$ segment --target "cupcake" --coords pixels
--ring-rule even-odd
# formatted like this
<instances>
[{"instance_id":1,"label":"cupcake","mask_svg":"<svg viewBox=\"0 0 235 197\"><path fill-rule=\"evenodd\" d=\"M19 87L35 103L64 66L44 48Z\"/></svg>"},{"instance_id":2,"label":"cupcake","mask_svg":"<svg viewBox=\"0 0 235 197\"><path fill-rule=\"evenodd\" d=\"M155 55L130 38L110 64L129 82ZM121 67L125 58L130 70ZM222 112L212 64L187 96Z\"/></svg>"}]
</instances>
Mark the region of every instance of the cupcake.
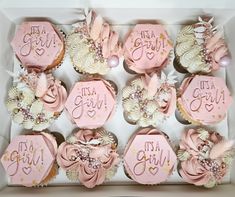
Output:
<instances>
[{"instance_id":1,"label":"cupcake","mask_svg":"<svg viewBox=\"0 0 235 197\"><path fill-rule=\"evenodd\" d=\"M180 87L178 92L177 105L180 113L182 117L191 123L197 125L207 125L219 123L221 121L226 117L226 113L228 109L232 102L231 94L228 89L223 79L218 77L199 75L188 77L184 79Z\"/></svg>"},{"instance_id":2,"label":"cupcake","mask_svg":"<svg viewBox=\"0 0 235 197\"><path fill-rule=\"evenodd\" d=\"M188 183L193 184L197 186L203 186L209 188L211 188L222 182L223 178L226 174L231 166L233 157L235 152L234 140L227 140L215 131L210 131L201 127L196 129L190 129L183 133L181 139L177 156L178 156L180 162L179 165L179 173L184 180Z\"/></svg>"},{"instance_id":3,"label":"cupcake","mask_svg":"<svg viewBox=\"0 0 235 197\"><path fill-rule=\"evenodd\" d=\"M63 84L57 79L52 76L52 74L38 73L33 72L29 73L23 70L16 78L15 82L8 92L8 94L6 102L6 106L12 117L14 122L18 123L26 129L32 129L38 131L48 128L60 114L63 111L65 102L67 97L67 92Z\"/></svg>"},{"instance_id":4,"label":"cupcake","mask_svg":"<svg viewBox=\"0 0 235 197\"><path fill-rule=\"evenodd\" d=\"M27 135L21 135L13 138L1 158L1 162L6 172L10 179L10 183L14 185L22 185L27 187L40 186L44 186L54 179L58 172L58 167L56 162L57 148L57 143L56 139L52 134L44 132L36 133L35 132Z\"/></svg>"},{"instance_id":5,"label":"cupcake","mask_svg":"<svg viewBox=\"0 0 235 197\"><path fill-rule=\"evenodd\" d=\"M162 69L169 61L170 57L170 53L173 48L173 44L168 35L165 29L162 25L158 24L137 24L129 34L126 39L124 46L124 54L126 70L132 73L150 73L158 71Z\"/></svg>"},{"instance_id":6,"label":"cupcake","mask_svg":"<svg viewBox=\"0 0 235 197\"><path fill-rule=\"evenodd\" d=\"M167 180L167 179L172 173L174 169L177 162L177 158L175 153L172 148L169 141L168 136L155 128L142 128L131 137L124 151L123 160L124 158L124 169L127 176L131 179L138 183L143 184L152 185L161 183Z\"/></svg>"},{"instance_id":7,"label":"cupcake","mask_svg":"<svg viewBox=\"0 0 235 197\"><path fill-rule=\"evenodd\" d=\"M222 67L228 66L231 61L231 57L227 46L224 39L222 30L217 30L217 27L213 27L213 18L204 21L200 16L199 21L191 25L188 25L182 28L178 35L176 40L175 51L175 55L176 59L175 60L178 66L190 73L209 73L213 71L218 70Z\"/></svg>"},{"instance_id":8,"label":"cupcake","mask_svg":"<svg viewBox=\"0 0 235 197\"><path fill-rule=\"evenodd\" d=\"M30 71L40 72L50 70L60 65L64 57L65 51L65 44L63 35L54 25L47 21L32 21L28 22L24 22L19 26L13 39L11 45L16 56L19 61L24 68Z\"/></svg>"},{"instance_id":9,"label":"cupcake","mask_svg":"<svg viewBox=\"0 0 235 197\"><path fill-rule=\"evenodd\" d=\"M117 169L117 167L120 161L119 156L117 152L117 146L118 144L117 139L112 133L108 132L102 128L95 130L81 130L79 129L67 138L67 140L60 145L58 149L57 161L60 167L65 170L68 178L73 181L78 181L86 187L88 188L92 188L98 185L100 185L105 181L111 179L114 175Z\"/></svg>"},{"instance_id":10,"label":"cupcake","mask_svg":"<svg viewBox=\"0 0 235 197\"><path fill-rule=\"evenodd\" d=\"M175 111L176 105L176 90L174 85L176 76L173 75L173 71L166 76L162 71L160 77L156 74L149 75L145 75L138 76L129 82L122 92L122 103L124 110L124 116L127 121L132 124L136 124L142 127L150 126L151 125L155 127L161 123Z\"/></svg>"},{"instance_id":11,"label":"cupcake","mask_svg":"<svg viewBox=\"0 0 235 197\"><path fill-rule=\"evenodd\" d=\"M120 44L118 40L119 36L117 32L113 31L108 23L104 21L100 15L96 15L95 11L90 11L86 17L87 18L83 21L75 24L72 33L68 36L67 41L67 46L69 54L75 70L80 73L97 74L103 75L107 74L110 69L119 65L119 59L122 54L122 49Z\"/></svg>"},{"instance_id":12,"label":"cupcake","mask_svg":"<svg viewBox=\"0 0 235 197\"><path fill-rule=\"evenodd\" d=\"M116 85L112 81L108 81L101 78L95 77L89 77L75 83L71 91L65 104L65 106L72 120L76 123L79 128L83 128L94 129L103 126L112 116L115 110L116 104L116 98L117 92Z\"/></svg>"}]
</instances>

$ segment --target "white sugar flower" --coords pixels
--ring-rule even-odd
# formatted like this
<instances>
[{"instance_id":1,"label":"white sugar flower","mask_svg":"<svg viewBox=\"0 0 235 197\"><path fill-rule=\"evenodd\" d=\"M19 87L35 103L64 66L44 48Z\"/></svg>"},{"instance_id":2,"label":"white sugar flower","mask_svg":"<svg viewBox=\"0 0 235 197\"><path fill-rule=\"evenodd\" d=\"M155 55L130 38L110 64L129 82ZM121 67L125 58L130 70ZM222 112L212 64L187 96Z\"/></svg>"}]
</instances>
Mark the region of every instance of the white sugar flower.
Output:
<instances>
[{"instance_id":1,"label":"white sugar flower","mask_svg":"<svg viewBox=\"0 0 235 197\"><path fill-rule=\"evenodd\" d=\"M33 129L37 131L41 131L49 127L50 125L51 124L47 121L43 121L45 122L36 123L33 127Z\"/></svg>"},{"instance_id":2,"label":"white sugar flower","mask_svg":"<svg viewBox=\"0 0 235 197\"><path fill-rule=\"evenodd\" d=\"M208 140L209 134L210 133L206 130L202 128L199 128L198 130L199 134L199 138L205 141L207 138Z\"/></svg>"},{"instance_id":3,"label":"white sugar flower","mask_svg":"<svg viewBox=\"0 0 235 197\"><path fill-rule=\"evenodd\" d=\"M23 106L27 106L31 104L32 104L33 100L34 102L35 97L34 93L30 89L26 89L28 90L23 91L23 98L22 102Z\"/></svg>"},{"instance_id":4,"label":"white sugar flower","mask_svg":"<svg viewBox=\"0 0 235 197\"><path fill-rule=\"evenodd\" d=\"M146 106L146 111L150 114L154 113L154 112L157 108L157 103L153 101L149 101Z\"/></svg>"},{"instance_id":5,"label":"white sugar flower","mask_svg":"<svg viewBox=\"0 0 235 197\"><path fill-rule=\"evenodd\" d=\"M17 88L18 87L12 86L14 87L10 88L9 92L8 90L8 95L10 99L17 99L15 98L19 96L19 92Z\"/></svg>"},{"instance_id":6,"label":"white sugar flower","mask_svg":"<svg viewBox=\"0 0 235 197\"><path fill-rule=\"evenodd\" d=\"M134 94L134 90L131 86L127 86L125 87L124 87L122 91L122 95L123 99L125 99L129 97L133 92Z\"/></svg>"},{"instance_id":7,"label":"white sugar flower","mask_svg":"<svg viewBox=\"0 0 235 197\"><path fill-rule=\"evenodd\" d=\"M43 110L42 112L44 115L46 120L47 119L54 119L54 112L52 112L47 110Z\"/></svg>"},{"instance_id":8,"label":"white sugar flower","mask_svg":"<svg viewBox=\"0 0 235 197\"><path fill-rule=\"evenodd\" d=\"M133 101L132 99L128 99L123 101L123 106L125 110L130 111L137 107L138 107L138 103Z\"/></svg>"},{"instance_id":9,"label":"white sugar flower","mask_svg":"<svg viewBox=\"0 0 235 197\"><path fill-rule=\"evenodd\" d=\"M158 126L160 122L161 123L165 120L165 116L162 112L158 111L152 114L153 118L151 119L155 120L155 121Z\"/></svg>"},{"instance_id":10,"label":"white sugar flower","mask_svg":"<svg viewBox=\"0 0 235 197\"><path fill-rule=\"evenodd\" d=\"M21 124L24 120L24 114L23 116L22 112L19 112L13 116L14 123L15 122L19 124Z\"/></svg>"},{"instance_id":11,"label":"white sugar flower","mask_svg":"<svg viewBox=\"0 0 235 197\"><path fill-rule=\"evenodd\" d=\"M139 119L141 116L140 110L136 109L138 110L134 110L130 111L128 115L129 119L133 120L134 121L140 120Z\"/></svg>"},{"instance_id":12,"label":"white sugar flower","mask_svg":"<svg viewBox=\"0 0 235 197\"><path fill-rule=\"evenodd\" d=\"M178 159L181 161L185 161L189 159L190 158L190 154L186 151L182 150L179 150L177 154Z\"/></svg>"},{"instance_id":13,"label":"white sugar flower","mask_svg":"<svg viewBox=\"0 0 235 197\"><path fill-rule=\"evenodd\" d=\"M42 112L43 108L43 103L41 101L37 100L33 102L31 106L30 111L34 116Z\"/></svg>"},{"instance_id":14,"label":"white sugar flower","mask_svg":"<svg viewBox=\"0 0 235 197\"><path fill-rule=\"evenodd\" d=\"M71 135L68 136L66 140L66 142L73 144L77 142L78 140L75 136L71 134Z\"/></svg>"},{"instance_id":15,"label":"white sugar flower","mask_svg":"<svg viewBox=\"0 0 235 197\"><path fill-rule=\"evenodd\" d=\"M144 117L141 117L138 122L138 125L142 127L146 127L150 125L150 124L149 121L150 123L149 118L145 117L147 118Z\"/></svg>"},{"instance_id":16,"label":"white sugar flower","mask_svg":"<svg viewBox=\"0 0 235 197\"><path fill-rule=\"evenodd\" d=\"M142 81L140 77L138 78L137 78L132 81L131 82L131 86L133 86L136 90L138 88L143 89L144 87L143 81Z\"/></svg>"},{"instance_id":17,"label":"white sugar flower","mask_svg":"<svg viewBox=\"0 0 235 197\"><path fill-rule=\"evenodd\" d=\"M6 102L6 106L8 110L8 111L12 111L17 108L17 102L13 100L9 100Z\"/></svg>"},{"instance_id":18,"label":"white sugar flower","mask_svg":"<svg viewBox=\"0 0 235 197\"><path fill-rule=\"evenodd\" d=\"M26 119L28 120L24 120L23 123L23 127L26 129L32 129L32 128L34 125L34 121L30 119Z\"/></svg>"},{"instance_id":19,"label":"white sugar flower","mask_svg":"<svg viewBox=\"0 0 235 197\"><path fill-rule=\"evenodd\" d=\"M117 170L117 167L115 166L113 167L106 172L106 174L105 178L107 181L112 179L112 177L116 174Z\"/></svg>"}]
</instances>

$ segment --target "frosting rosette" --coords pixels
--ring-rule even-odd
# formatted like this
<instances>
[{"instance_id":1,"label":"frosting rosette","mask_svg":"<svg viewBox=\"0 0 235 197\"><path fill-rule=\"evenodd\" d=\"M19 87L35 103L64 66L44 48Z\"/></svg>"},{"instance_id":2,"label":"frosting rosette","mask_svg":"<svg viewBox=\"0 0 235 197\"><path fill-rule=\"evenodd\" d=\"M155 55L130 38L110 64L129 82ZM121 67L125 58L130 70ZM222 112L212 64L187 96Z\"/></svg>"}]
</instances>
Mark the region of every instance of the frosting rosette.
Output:
<instances>
[{"instance_id":1,"label":"frosting rosette","mask_svg":"<svg viewBox=\"0 0 235 197\"><path fill-rule=\"evenodd\" d=\"M205 129L201 128L191 129L183 133L181 139L177 156L180 161L179 168L179 172L183 179L187 182L193 184L197 186L204 186L210 188L222 182L223 178L227 173L232 161L234 154L234 140L227 140L218 133L214 131L209 131Z\"/></svg>"},{"instance_id":2,"label":"frosting rosette","mask_svg":"<svg viewBox=\"0 0 235 197\"><path fill-rule=\"evenodd\" d=\"M231 56L228 47L225 42L223 34L223 31L218 29L218 27L213 27L213 23L214 17L209 20L204 20L199 16L198 22L191 25L188 25L182 28L177 37L176 42L175 49L176 63L185 70L190 73L209 73L216 70L220 69L220 67L225 67L229 65L231 61Z\"/></svg>"},{"instance_id":3,"label":"frosting rosette","mask_svg":"<svg viewBox=\"0 0 235 197\"><path fill-rule=\"evenodd\" d=\"M49 111L56 112L60 112L64 109L64 105L66 101L67 97L67 92L64 86L60 84L62 82L56 79L55 81L53 80L50 84L45 94L41 97L41 101L44 103L44 107Z\"/></svg>"},{"instance_id":4,"label":"frosting rosette","mask_svg":"<svg viewBox=\"0 0 235 197\"><path fill-rule=\"evenodd\" d=\"M105 22L101 16L96 14L94 11L90 11L85 17L85 20L77 23L73 25L74 29L67 39L67 44L68 52L70 56L71 60L76 71L83 73L104 75L108 73L110 69L119 65L119 59L122 55L122 49L121 45L119 41L119 37L118 33L111 29L110 25L106 22Z\"/></svg>"},{"instance_id":5,"label":"frosting rosette","mask_svg":"<svg viewBox=\"0 0 235 197\"><path fill-rule=\"evenodd\" d=\"M105 181L110 179L115 173L118 165L120 161L119 156L117 152L117 142L116 138L112 133L108 132L103 129L91 130L85 129L87 130L79 130L68 137L67 140L60 145L58 150L57 161L60 167L65 170L68 178L75 181L79 180L83 185L89 188L92 188L103 183Z\"/></svg>"},{"instance_id":6,"label":"frosting rosette","mask_svg":"<svg viewBox=\"0 0 235 197\"><path fill-rule=\"evenodd\" d=\"M176 81L176 76L171 72L166 76L162 71L160 77L155 73L151 75L142 75L137 77L130 81L128 85L123 89L122 94L122 103L124 110L124 115L127 121L134 124L138 124L140 126L144 127L152 125L152 126L156 126L161 123L175 111L176 105L176 92L174 84Z\"/></svg>"},{"instance_id":7,"label":"frosting rosette","mask_svg":"<svg viewBox=\"0 0 235 197\"><path fill-rule=\"evenodd\" d=\"M6 106L12 117L15 122L21 125L25 128L40 131L49 127L64 109L64 105L67 97L67 93L65 87L61 83L61 82L53 77L52 74L38 73L32 72L30 73L23 71L18 75L14 76L15 80L13 85L8 92L8 98L7 96Z\"/></svg>"}]
</instances>

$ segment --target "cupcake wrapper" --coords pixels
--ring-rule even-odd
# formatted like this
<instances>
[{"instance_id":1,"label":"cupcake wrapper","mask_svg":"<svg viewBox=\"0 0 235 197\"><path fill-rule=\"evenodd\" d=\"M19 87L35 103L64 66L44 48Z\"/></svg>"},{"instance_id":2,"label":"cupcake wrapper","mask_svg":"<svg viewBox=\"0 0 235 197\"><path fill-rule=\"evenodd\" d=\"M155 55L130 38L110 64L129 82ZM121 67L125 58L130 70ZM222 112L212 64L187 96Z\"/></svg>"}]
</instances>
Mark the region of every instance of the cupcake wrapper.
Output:
<instances>
[{"instance_id":1,"label":"cupcake wrapper","mask_svg":"<svg viewBox=\"0 0 235 197\"><path fill-rule=\"evenodd\" d=\"M67 35L66 35L65 31L62 30L60 26L56 26L56 30L57 30L59 35L63 38L65 47L64 48L64 54L62 59L59 64L54 67L50 69L45 71L47 74L47 72L50 73L54 71L60 67L64 62L65 58L67 54L66 43L66 39Z\"/></svg>"},{"instance_id":2,"label":"cupcake wrapper","mask_svg":"<svg viewBox=\"0 0 235 197\"><path fill-rule=\"evenodd\" d=\"M59 166L57 164L53 164L53 165L49 173L41 183L35 186L36 187L44 187L48 185L49 183L50 182L54 180L55 178L59 173Z\"/></svg>"},{"instance_id":3,"label":"cupcake wrapper","mask_svg":"<svg viewBox=\"0 0 235 197\"><path fill-rule=\"evenodd\" d=\"M201 123L196 121L192 119L184 109L182 105L177 101L177 107L179 111L179 112L182 117L183 118L189 122L194 125L203 125Z\"/></svg>"}]
</instances>

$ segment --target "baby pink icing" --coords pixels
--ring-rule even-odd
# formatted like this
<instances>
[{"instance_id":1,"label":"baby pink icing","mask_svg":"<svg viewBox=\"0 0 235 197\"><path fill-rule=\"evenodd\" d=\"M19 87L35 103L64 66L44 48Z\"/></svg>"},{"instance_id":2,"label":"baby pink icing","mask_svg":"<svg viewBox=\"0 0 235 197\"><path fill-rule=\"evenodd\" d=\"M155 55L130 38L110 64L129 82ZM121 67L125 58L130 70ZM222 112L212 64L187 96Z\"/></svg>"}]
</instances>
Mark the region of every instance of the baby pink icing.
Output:
<instances>
[{"instance_id":1,"label":"baby pink icing","mask_svg":"<svg viewBox=\"0 0 235 197\"><path fill-rule=\"evenodd\" d=\"M124 45L124 54L125 60L128 65L130 69L138 73L144 73L158 69L163 66L166 62L169 54L173 47L172 41L170 40L168 35L166 31L162 25L152 24L137 24L128 36L126 41Z\"/></svg>"},{"instance_id":2,"label":"baby pink icing","mask_svg":"<svg viewBox=\"0 0 235 197\"><path fill-rule=\"evenodd\" d=\"M161 132L156 129L148 128L144 128L132 136L127 145L124 152L124 163L125 169L132 179L137 182L143 184L157 184L165 181L169 176L172 172L176 163L177 159L175 154L168 141L165 136Z\"/></svg>"},{"instance_id":3,"label":"baby pink icing","mask_svg":"<svg viewBox=\"0 0 235 197\"><path fill-rule=\"evenodd\" d=\"M37 71L38 70L42 71L46 69L48 65L51 65L58 57L64 48L63 39L59 35L55 29L50 22L43 21L33 21L31 22L24 22L19 26L13 39L11 43L13 49L16 55L24 66L31 69L35 67Z\"/></svg>"},{"instance_id":4,"label":"baby pink icing","mask_svg":"<svg viewBox=\"0 0 235 197\"><path fill-rule=\"evenodd\" d=\"M44 141L47 139L42 135L22 135L14 138L9 145L5 151L1 159L3 166L10 178L12 184L23 185L29 187L34 186L40 183L48 174L55 160L54 150L50 150L48 146L48 142Z\"/></svg>"},{"instance_id":5,"label":"baby pink icing","mask_svg":"<svg viewBox=\"0 0 235 197\"><path fill-rule=\"evenodd\" d=\"M61 83L62 82L56 79L55 79L53 75L51 74L40 73L30 72L32 73L27 73L20 76L20 80L24 82L35 92L35 96L37 96L43 103L46 110L53 112L61 112L64 108L65 103L67 98L67 92L65 88Z\"/></svg>"},{"instance_id":6,"label":"baby pink icing","mask_svg":"<svg viewBox=\"0 0 235 197\"><path fill-rule=\"evenodd\" d=\"M64 105L66 101L67 97L67 92L65 88L61 83L58 79L51 81L47 90L45 94L41 97L41 101L43 101L45 109L46 109L49 111L56 112L60 112L64 109Z\"/></svg>"},{"instance_id":7,"label":"baby pink icing","mask_svg":"<svg viewBox=\"0 0 235 197\"><path fill-rule=\"evenodd\" d=\"M183 179L187 182L199 186L206 185L209 181L214 180L218 183L220 183L222 179L225 175L227 171L227 168L220 157L214 160L208 158L207 153L203 153L202 149L203 150L208 150L210 151L213 145L219 143L225 139L216 132L209 132L208 140L202 140L197 129L189 129L188 131L183 133L180 143L180 149L189 153L190 155L188 159L184 161L181 161L180 166L179 172ZM212 170L215 169L214 166L218 166L216 170Z\"/></svg>"},{"instance_id":8,"label":"baby pink icing","mask_svg":"<svg viewBox=\"0 0 235 197\"><path fill-rule=\"evenodd\" d=\"M176 106L176 90L174 86L174 82L173 84L168 83L167 81L160 83L160 79L157 75L157 74L148 75L146 74L145 76L141 76L141 79L148 93L148 95L152 96L160 94L161 90L169 91L170 97L167 101L166 99L163 105L163 103L159 104L159 110L165 114L166 116L170 116L175 110ZM158 98L157 100L156 98L156 102L159 102Z\"/></svg>"},{"instance_id":9,"label":"baby pink icing","mask_svg":"<svg viewBox=\"0 0 235 197\"><path fill-rule=\"evenodd\" d=\"M227 56L231 56L229 55L229 51L227 45L226 45L224 40L222 37L221 32L218 32L212 36L208 38L206 38L206 42L205 44L207 52L207 55L210 56L211 60L211 62L213 70L218 70L221 65L220 66L220 61L223 57Z\"/></svg>"},{"instance_id":10,"label":"baby pink icing","mask_svg":"<svg viewBox=\"0 0 235 197\"><path fill-rule=\"evenodd\" d=\"M103 125L110 117L114 110L115 104L115 93L112 88L108 83L100 79L96 79L91 81L81 81L76 83L72 89L65 104L65 106L72 118L76 123L78 127L83 128L97 128Z\"/></svg>"},{"instance_id":11,"label":"baby pink icing","mask_svg":"<svg viewBox=\"0 0 235 197\"><path fill-rule=\"evenodd\" d=\"M91 11L90 15L91 19L90 23L86 26L88 32L90 36L94 42L96 46L100 45L102 48L102 54L105 59L114 56L119 58L122 54L122 50L121 45L118 41L119 37L118 33L112 30L110 26L107 22L103 21L103 19L99 14L98 17L94 11ZM88 23L88 19L86 20Z\"/></svg>"},{"instance_id":12,"label":"baby pink icing","mask_svg":"<svg viewBox=\"0 0 235 197\"><path fill-rule=\"evenodd\" d=\"M57 161L61 168L67 171L74 171L74 173L77 173L79 181L85 186L89 188L92 188L103 183L105 180L107 171L111 169L120 162L119 157L116 150L112 148L112 144L110 143L99 145L86 144L92 140L101 138L100 134L91 130L80 130L73 135L77 139L73 144L66 142L64 142L60 145L58 150Z\"/></svg>"},{"instance_id":13,"label":"baby pink icing","mask_svg":"<svg viewBox=\"0 0 235 197\"><path fill-rule=\"evenodd\" d=\"M196 121L204 125L213 124L219 122L224 119L227 111L232 102L232 98L230 93L223 79L218 77L197 75L194 77L190 77L185 79L180 88L179 93L180 91L180 96L178 99L179 104L180 104L191 118Z\"/></svg>"}]
</instances>

